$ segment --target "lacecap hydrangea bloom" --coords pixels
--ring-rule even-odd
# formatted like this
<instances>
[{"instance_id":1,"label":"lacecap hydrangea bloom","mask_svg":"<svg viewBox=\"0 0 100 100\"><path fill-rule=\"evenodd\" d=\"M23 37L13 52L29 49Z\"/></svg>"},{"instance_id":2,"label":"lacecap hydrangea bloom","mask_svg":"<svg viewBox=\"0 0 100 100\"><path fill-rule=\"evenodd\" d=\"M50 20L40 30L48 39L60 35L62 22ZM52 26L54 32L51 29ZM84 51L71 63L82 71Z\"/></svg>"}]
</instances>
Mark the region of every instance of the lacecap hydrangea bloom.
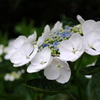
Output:
<instances>
[{"instance_id":1,"label":"lacecap hydrangea bloom","mask_svg":"<svg viewBox=\"0 0 100 100\"><path fill-rule=\"evenodd\" d=\"M82 25L83 40L84 48L85 48L85 52L89 54L90 55L99 55L100 53L100 21L97 21L97 22L93 20L86 20L86 21L79 15L78 14L77 18Z\"/></svg>"},{"instance_id":2,"label":"lacecap hydrangea bloom","mask_svg":"<svg viewBox=\"0 0 100 100\"><path fill-rule=\"evenodd\" d=\"M58 82L63 84L64 83L68 82L71 76L71 71L70 66L68 62L74 62L81 57L84 52L91 55L99 55L100 53L100 34L99 24L100 22L96 22L92 20L88 20L86 21L79 15L78 14L77 19L81 23L72 27L71 27L67 25L63 26L64 25L60 22L59 21L55 23L54 27L51 30L49 25L46 25L42 34L38 39L36 39L37 37L36 32L35 32L27 38L24 36L20 36L16 39L14 40L11 51L12 50L13 51L10 57L11 62L14 64L14 67L18 67L26 64L29 63L29 65L27 68L27 72L30 73L39 72L40 70L44 70L44 75L47 79L51 80L55 80ZM92 24L91 28L90 25L90 24Z\"/></svg>"}]
</instances>

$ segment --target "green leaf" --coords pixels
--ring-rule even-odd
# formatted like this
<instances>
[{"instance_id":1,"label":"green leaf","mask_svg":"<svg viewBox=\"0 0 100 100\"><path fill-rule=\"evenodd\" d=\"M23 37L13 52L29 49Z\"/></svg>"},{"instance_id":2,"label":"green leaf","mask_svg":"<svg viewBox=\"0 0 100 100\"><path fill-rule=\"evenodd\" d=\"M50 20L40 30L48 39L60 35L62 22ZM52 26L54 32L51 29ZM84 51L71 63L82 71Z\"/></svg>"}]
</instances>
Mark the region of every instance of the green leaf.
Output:
<instances>
[{"instance_id":1,"label":"green leaf","mask_svg":"<svg viewBox=\"0 0 100 100\"><path fill-rule=\"evenodd\" d=\"M99 57L96 62L94 66L90 66L85 68L80 69L79 72L84 75L92 75L97 73L100 72L100 57Z\"/></svg>"},{"instance_id":2,"label":"green leaf","mask_svg":"<svg viewBox=\"0 0 100 100\"><path fill-rule=\"evenodd\" d=\"M67 88L64 87L60 84L53 81L48 80L44 79L34 79L27 81L26 84L22 84L28 87L34 91L38 93L41 93L51 95L59 93L65 90Z\"/></svg>"},{"instance_id":3,"label":"green leaf","mask_svg":"<svg viewBox=\"0 0 100 100\"><path fill-rule=\"evenodd\" d=\"M80 69L79 72L84 75L92 75L97 73L100 72L100 65L94 65L96 66L91 66L84 68Z\"/></svg>"},{"instance_id":4,"label":"green leaf","mask_svg":"<svg viewBox=\"0 0 100 100\"><path fill-rule=\"evenodd\" d=\"M95 65L100 65L100 55L99 58L97 60Z\"/></svg>"},{"instance_id":5,"label":"green leaf","mask_svg":"<svg viewBox=\"0 0 100 100\"><path fill-rule=\"evenodd\" d=\"M89 99L87 100L100 100L100 71L99 73L92 75L92 77L90 81L88 86L88 90L89 96L88 95Z\"/></svg>"}]
</instances>

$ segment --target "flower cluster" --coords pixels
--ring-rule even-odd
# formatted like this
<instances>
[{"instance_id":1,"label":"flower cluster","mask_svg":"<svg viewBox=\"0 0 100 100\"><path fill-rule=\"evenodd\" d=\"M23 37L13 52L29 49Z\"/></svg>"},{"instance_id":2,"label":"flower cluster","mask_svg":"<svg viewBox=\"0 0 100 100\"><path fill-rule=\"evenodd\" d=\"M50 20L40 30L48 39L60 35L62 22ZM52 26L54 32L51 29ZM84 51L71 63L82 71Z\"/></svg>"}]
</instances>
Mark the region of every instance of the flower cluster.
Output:
<instances>
[{"instance_id":1,"label":"flower cluster","mask_svg":"<svg viewBox=\"0 0 100 100\"><path fill-rule=\"evenodd\" d=\"M14 67L17 67L22 66L28 63L29 63L27 70L28 73L32 73L37 72L41 70L44 70L44 74L47 79L51 80L55 80L60 83L63 83L68 82L71 76L71 71L68 61L73 62L74 62L81 57L81 55L85 52L90 55L99 55L100 53L100 22L96 22L93 20L89 20L85 21L82 17L78 15L77 18L80 23L81 24L71 27L67 25L64 28L63 25L61 22L57 21L52 29L50 29L49 25L46 25L44 29L44 31L41 36L37 39L37 33L35 32L31 35L27 37L23 36L20 36L16 39L13 42L9 47L9 49L6 55L6 58L10 59L10 60L13 64Z\"/></svg>"},{"instance_id":2,"label":"flower cluster","mask_svg":"<svg viewBox=\"0 0 100 100\"><path fill-rule=\"evenodd\" d=\"M13 71L11 73L7 73L5 74L4 79L6 81L13 81L20 78L23 73L25 72L23 68L22 70L17 71L19 72Z\"/></svg>"}]
</instances>

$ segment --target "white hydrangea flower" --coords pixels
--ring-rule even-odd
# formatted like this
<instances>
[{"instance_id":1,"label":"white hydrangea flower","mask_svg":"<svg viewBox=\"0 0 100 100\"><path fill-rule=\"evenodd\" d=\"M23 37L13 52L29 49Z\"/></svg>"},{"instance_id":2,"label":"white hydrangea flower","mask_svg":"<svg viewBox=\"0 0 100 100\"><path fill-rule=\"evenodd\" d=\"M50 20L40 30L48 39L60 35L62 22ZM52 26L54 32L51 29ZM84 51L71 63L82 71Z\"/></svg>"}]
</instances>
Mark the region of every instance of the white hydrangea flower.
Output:
<instances>
[{"instance_id":1,"label":"white hydrangea flower","mask_svg":"<svg viewBox=\"0 0 100 100\"><path fill-rule=\"evenodd\" d=\"M49 48L45 48L40 52L38 52L34 58L32 60L30 65L28 66L27 71L29 73L37 72L43 69L49 65L52 60L51 54L51 50Z\"/></svg>"},{"instance_id":2,"label":"white hydrangea flower","mask_svg":"<svg viewBox=\"0 0 100 100\"><path fill-rule=\"evenodd\" d=\"M14 76L8 73L4 76L4 80L7 81L14 81L15 80Z\"/></svg>"},{"instance_id":3,"label":"white hydrangea flower","mask_svg":"<svg viewBox=\"0 0 100 100\"><path fill-rule=\"evenodd\" d=\"M37 36L35 31L32 35L28 36L28 38L25 36L20 36L16 39L14 40L13 47L18 50L19 50L23 43L28 42L33 43L36 39Z\"/></svg>"},{"instance_id":4,"label":"white hydrangea flower","mask_svg":"<svg viewBox=\"0 0 100 100\"><path fill-rule=\"evenodd\" d=\"M4 57L6 59L10 59L11 55L20 49L22 45L26 42L28 42L32 43L36 40L37 36L36 32L35 31L32 35L28 36L28 39L26 36L22 36L22 35L17 38L16 39L9 42L8 47L7 46L4 50L6 54Z\"/></svg>"},{"instance_id":5,"label":"white hydrangea flower","mask_svg":"<svg viewBox=\"0 0 100 100\"><path fill-rule=\"evenodd\" d=\"M8 42L8 46L4 48L4 52L5 54L4 59L9 60L11 55L15 52L16 52L16 49L12 46L14 41L15 40L11 40Z\"/></svg>"},{"instance_id":6,"label":"white hydrangea flower","mask_svg":"<svg viewBox=\"0 0 100 100\"><path fill-rule=\"evenodd\" d=\"M3 48L4 50L4 45L2 43L0 46L0 55L2 55L4 51Z\"/></svg>"},{"instance_id":7,"label":"white hydrangea flower","mask_svg":"<svg viewBox=\"0 0 100 100\"><path fill-rule=\"evenodd\" d=\"M71 71L69 67L68 63L63 61L58 58L54 57L54 58L49 66L44 69L44 75L45 75L47 79L52 80L56 80L58 82L64 84L62 83L68 82L69 78L70 80L71 75Z\"/></svg>"},{"instance_id":8,"label":"white hydrangea flower","mask_svg":"<svg viewBox=\"0 0 100 100\"><path fill-rule=\"evenodd\" d=\"M96 22L93 20L89 20L85 21L82 25L82 31L84 35L85 35L92 31L99 31L100 33L100 21Z\"/></svg>"},{"instance_id":9,"label":"white hydrangea flower","mask_svg":"<svg viewBox=\"0 0 100 100\"><path fill-rule=\"evenodd\" d=\"M92 31L88 33L83 36L83 41L85 49L85 52L90 55L99 55L100 53L100 32L98 31Z\"/></svg>"},{"instance_id":10,"label":"white hydrangea flower","mask_svg":"<svg viewBox=\"0 0 100 100\"><path fill-rule=\"evenodd\" d=\"M22 70L25 71L23 69L21 70L17 71L19 72L13 71L10 73L6 73L4 77L4 80L7 81L14 81L15 79L19 79L23 73Z\"/></svg>"},{"instance_id":11,"label":"white hydrangea flower","mask_svg":"<svg viewBox=\"0 0 100 100\"><path fill-rule=\"evenodd\" d=\"M79 34L75 34L75 33L68 39L70 40L67 40L60 42L59 50L60 52L60 58L66 61L72 61L73 62L77 60L84 52L84 48L82 40L82 38Z\"/></svg>"},{"instance_id":12,"label":"white hydrangea flower","mask_svg":"<svg viewBox=\"0 0 100 100\"><path fill-rule=\"evenodd\" d=\"M23 43L23 44L20 49L11 55L10 60L13 64L14 62L14 65L12 66L16 67L21 66L26 64L32 60L32 57L33 59L36 54L38 49L38 48L39 47L35 46L28 42L27 42Z\"/></svg>"}]
</instances>

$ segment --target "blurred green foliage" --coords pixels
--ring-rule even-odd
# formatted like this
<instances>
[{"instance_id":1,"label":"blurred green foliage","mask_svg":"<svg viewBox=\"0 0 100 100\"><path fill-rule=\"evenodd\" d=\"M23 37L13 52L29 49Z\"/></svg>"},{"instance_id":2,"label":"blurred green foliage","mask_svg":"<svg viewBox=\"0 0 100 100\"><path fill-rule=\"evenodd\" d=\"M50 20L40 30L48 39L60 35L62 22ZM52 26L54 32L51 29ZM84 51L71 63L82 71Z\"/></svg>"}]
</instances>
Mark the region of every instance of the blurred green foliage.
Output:
<instances>
[{"instance_id":1,"label":"blurred green foliage","mask_svg":"<svg viewBox=\"0 0 100 100\"><path fill-rule=\"evenodd\" d=\"M8 31L10 37L15 37L16 34L15 33L14 29L16 25L16 24L20 23L23 19L26 19L27 23L27 24L31 22L30 21L34 20L34 26L37 27L41 26L43 24L41 23L50 24L54 23L58 20L62 20L63 16L65 16L76 20L76 15L79 14L85 19L89 19L100 20L100 0L27 0L0 0L0 30L4 32L7 31Z\"/></svg>"}]
</instances>

